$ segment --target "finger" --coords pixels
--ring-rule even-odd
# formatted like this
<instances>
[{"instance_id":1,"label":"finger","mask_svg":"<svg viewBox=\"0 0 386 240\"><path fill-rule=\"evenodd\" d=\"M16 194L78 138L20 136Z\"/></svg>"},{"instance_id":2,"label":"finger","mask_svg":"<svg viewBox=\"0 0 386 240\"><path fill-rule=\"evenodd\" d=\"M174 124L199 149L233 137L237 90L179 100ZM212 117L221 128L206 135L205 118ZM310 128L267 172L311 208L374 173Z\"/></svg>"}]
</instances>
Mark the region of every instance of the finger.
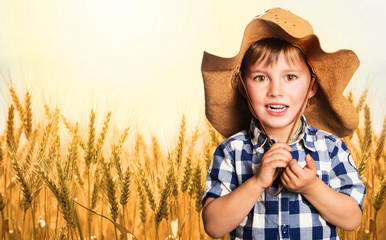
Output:
<instances>
[{"instance_id":1,"label":"finger","mask_svg":"<svg viewBox=\"0 0 386 240\"><path fill-rule=\"evenodd\" d=\"M285 156L290 159L292 159L292 154L287 149L281 148L277 148L273 150L265 153L264 156L266 157L270 157L276 154L281 154Z\"/></svg>"},{"instance_id":2,"label":"finger","mask_svg":"<svg viewBox=\"0 0 386 240\"><path fill-rule=\"evenodd\" d=\"M288 186L289 182L291 182L291 181L286 171L284 171L281 176L281 180L283 184L284 185Z\"/></svg>"},{"instance_id":3,"label":"finger","mask_svg":"<svg viewBox=\"0 0 386 240\"><path fill-rule=\"evenodd\" d=\"M271 162L266 165L266 167L271 168L269 169L285 168L288 166L288 162L281 160L275 160Z\"/></svg>"},{"instance_id":4,"label":"finger","mask_svg":"<svg viewBox=\"0 0 386 240\"><path fill-rule=\"evenodd\" d=\"M287 149L285 150L292 151L292 148L286 143L280 142L276 142L278 143L274 143L270 148L269 151L274 150L280 148Z\"/></svg>"},{"instance_id":5,"label":"finger","mask_svg":"<svg viewBox=\"0 0 386 240\"><path fill-rule=\"evenodd\" d=\"M317 171L317 167L315 162L313 158L308 154L307 154L305 158L306 163L307 165L303 168L307 168L313 171Z\"/></svg>"},{"instance_id":6,"label":"finger","mask_svg":"<svg viewBox=\"0 0 386 240\"><path fill-rule=\"evenodd\" d=\"M300 176L296 174L293 170L291 166L294 165L294 166L298 165L298 164L295 159L292 159L289 164L289 166L285 169L284 173L285 172L288 177L289 180L292 181L296 180L296 179Z\"/></svg>"},{"instance_id":7,"label":"finger","mask_svg":"<svg viewBox=\"0 0 386 240\"><path fill-rule=\"evenodd\" d=\"M289 166L288 168L290 171L294 176L294 177L298 178L302 176L303 174L304 169L303 171L303 169L298 163L295 159L293 159L289 162ZM292 176L291 174L290 177Z\"/></svg>"},{"instance_id":8,"label":"finger","mask_svg":"<svg viewBox=\"0 0 386 240\"><path fill-rule=\"evenodd\" d=\"M277 152L273 153L274 154L264 156L263 162L268 162L276 160L281 160L287 162L289 162L292 158L290 157L292 156L285 153L281 152Z\"/></svg>"}]
</instances>

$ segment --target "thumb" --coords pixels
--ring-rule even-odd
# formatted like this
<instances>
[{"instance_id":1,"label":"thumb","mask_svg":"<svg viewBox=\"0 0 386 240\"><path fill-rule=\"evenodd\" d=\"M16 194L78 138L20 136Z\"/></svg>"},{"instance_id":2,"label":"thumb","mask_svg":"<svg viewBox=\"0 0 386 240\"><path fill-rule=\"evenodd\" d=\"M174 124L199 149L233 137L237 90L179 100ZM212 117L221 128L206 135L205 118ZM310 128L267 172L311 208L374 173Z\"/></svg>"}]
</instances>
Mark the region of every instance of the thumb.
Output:
<instances>
[{"instance_id":1,"label":"thumb","mask_svg":"<svg viewBox=\"0 0 386 240\"><path fill-rule=\"evenodd\" d=\"M317 171L317 167L315 162L312 157L308 154L307 154L305 158L306 164L307 165L303 168L307 168L311 170L316 172Z\"/></svg>"}]
</instances>

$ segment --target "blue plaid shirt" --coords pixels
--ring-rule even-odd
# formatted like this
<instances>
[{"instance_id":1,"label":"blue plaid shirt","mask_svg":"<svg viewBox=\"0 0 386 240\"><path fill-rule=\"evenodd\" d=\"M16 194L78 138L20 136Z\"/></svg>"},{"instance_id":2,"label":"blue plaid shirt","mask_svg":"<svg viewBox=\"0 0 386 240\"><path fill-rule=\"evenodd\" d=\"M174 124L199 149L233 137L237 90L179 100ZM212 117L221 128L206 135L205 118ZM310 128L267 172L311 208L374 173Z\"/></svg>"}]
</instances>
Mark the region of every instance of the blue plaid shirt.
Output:
<instances>
[{"instance_id":1,"label":"blue plaid shirt","mask_svg":"<svg viewBox=\"0 0 386 240\"><path fill-rule=\"evenodd\" d=\"M339 239L335 226L325 221L318 212L301 194L289 191L285 189L277 196L270 196L267 188L255 204L249 213L236 229L230 233L230 239ZM334 135L307 125L305 118L302 116L305 124L298 140L290 144L292 157L297 160L301 167L305 166L305 155L310 154L317 166L317 177L334 190L351 196L358 204L361 210L366 190L344 141ZM254 120L252 120L250 129L238 133L222 142L215 151L213 159L207 175L203 199L203 203L206 197L216 198L227 194L234 190L253 175L264 153L269 149L270 145L266 135L258 129ZM276 192L278 188L278 183L274 182L271 191ZM274 138L272 142L278 142Z\"/></svg>"}]
</instances>

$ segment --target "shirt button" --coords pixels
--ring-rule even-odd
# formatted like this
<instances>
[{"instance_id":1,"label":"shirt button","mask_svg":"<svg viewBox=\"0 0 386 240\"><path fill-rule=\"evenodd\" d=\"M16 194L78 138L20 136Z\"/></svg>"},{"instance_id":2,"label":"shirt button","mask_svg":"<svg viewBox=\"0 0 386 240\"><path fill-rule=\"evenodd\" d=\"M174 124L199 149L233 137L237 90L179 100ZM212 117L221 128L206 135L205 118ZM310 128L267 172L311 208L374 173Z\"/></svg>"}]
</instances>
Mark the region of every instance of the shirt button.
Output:
<instances>
[{"instance_id":1,"label":"shirt button","mask_svg":"<svg viewBox=\"0 0 386 240\"><path fill-rule=\"evenodd\" d=\"M288 226L285 224L283 225L282 225L281 229L283 234L286 234L288 230Z\"/></svg>"}]
</instances>

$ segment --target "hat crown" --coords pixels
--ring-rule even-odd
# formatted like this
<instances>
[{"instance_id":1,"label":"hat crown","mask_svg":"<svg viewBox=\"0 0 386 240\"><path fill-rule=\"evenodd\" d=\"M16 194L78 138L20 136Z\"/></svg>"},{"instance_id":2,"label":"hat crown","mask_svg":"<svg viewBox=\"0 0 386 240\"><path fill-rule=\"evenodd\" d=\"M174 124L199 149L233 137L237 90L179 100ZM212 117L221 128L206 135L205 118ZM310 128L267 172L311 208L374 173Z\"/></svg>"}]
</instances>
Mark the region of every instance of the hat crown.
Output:
<instances>
[{"instance_id":1,"label":"hat crown","mask_svg":"<svg viewBox=\"0 0 386 240\"><path fill-rule=\"evenodd\" d=\"M290 12L290 11L279 8L272 8L264 13L255 17L252 22L255 20L264 20L269 21L274 23L280 27L284 30L290 35L296 38L302 38L309 35L314 34L313 28L312 28L311 24L304 19Z\"/></svg>"},{"instance_id":2,"label":"hat crown","mask_svg":"<svg viewBox=\"0 0 386 240\"><path fill-rule=\"evenodd\" d=\"M201 68L204 80L206 115L211 124L223 135L228 137L248 127L252 116L247 102L234 86L235 73L239 73L238 71L245 53L253 42L268 38L278 38L288 42L297 47L303 52L316 77L319 88L310 105L304 112L310 125L342 137L352 134L358 125L358 115L353 105L341 94L359 65L359 61L355 53L350 50L341 50L329 53L323 51L318 38L314 33L312 26L304 19L286 10L279 8L274 8L256 17L248 24L245 30L241 46L238 54L231 58L224 58L204 52Z\"/></svg>"}]
</instances>

